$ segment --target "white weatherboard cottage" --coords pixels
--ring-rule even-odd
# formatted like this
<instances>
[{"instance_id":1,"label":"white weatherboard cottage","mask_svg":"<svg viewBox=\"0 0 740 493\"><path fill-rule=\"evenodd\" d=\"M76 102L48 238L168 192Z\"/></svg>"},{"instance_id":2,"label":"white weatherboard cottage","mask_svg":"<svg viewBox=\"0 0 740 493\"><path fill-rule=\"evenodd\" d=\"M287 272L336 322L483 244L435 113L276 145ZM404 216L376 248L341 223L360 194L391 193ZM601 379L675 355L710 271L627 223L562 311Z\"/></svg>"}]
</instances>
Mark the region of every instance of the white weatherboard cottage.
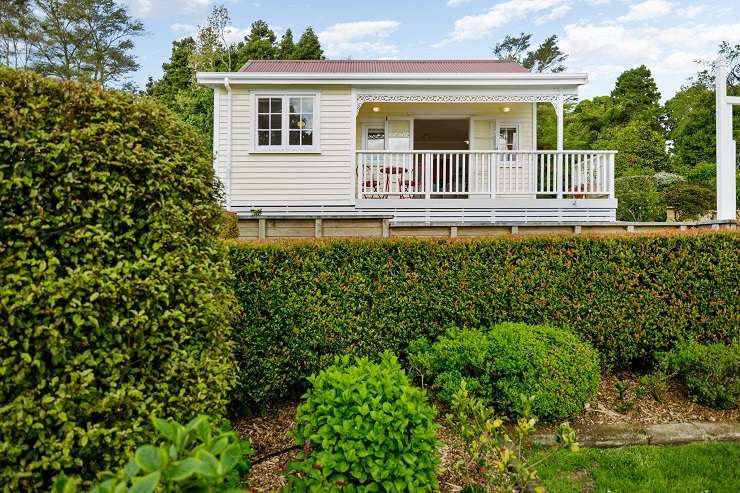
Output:
<instances>
[{"instance_id":1,"label":"white weatherboard cottage","mask_svg":"<svg viewBox=\"0 0 740 493\"><path fill-rule=\"evenodd\" d=\"M372 61L346 60L294 61L250 61L237 73L198 73L199 84L214 88L214 149L216 174L224 184L227 209L247 217L255 208L266 214L333 216L388 214L397 222L432 222L455 221L483 223L594 222L615 221L614 172L615 151L563 150L563 102L588 80L587 74L553 74L531 73L516 63L494 60L458 60ZM553 104L557 115L557 150L537 150L537 104Z\"/></svg>"}]
</instances>

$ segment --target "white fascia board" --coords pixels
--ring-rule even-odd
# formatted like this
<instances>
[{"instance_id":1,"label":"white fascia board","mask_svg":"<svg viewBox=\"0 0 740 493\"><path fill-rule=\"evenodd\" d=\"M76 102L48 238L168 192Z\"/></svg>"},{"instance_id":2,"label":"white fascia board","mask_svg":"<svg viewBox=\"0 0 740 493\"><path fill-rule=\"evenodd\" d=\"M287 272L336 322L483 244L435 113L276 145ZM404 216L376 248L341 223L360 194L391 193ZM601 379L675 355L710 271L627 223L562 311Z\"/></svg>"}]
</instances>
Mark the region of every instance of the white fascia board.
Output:
<instances>
[{"instance_id":1,"label":"white fascia board","mask_svg":"<svg viewBox=\"0 0 740 493\"><path fill-rule=\"evenodd\" d=\"M583 73L568 74L564 73L504 73L500 74L482 73L461 73L457 74L441 73L403 73L399 74L377 73L253 73L231 72L197 72L197 82L202 86L222 86L227 79L231 85L246 84L292 85L299 84L389 86L427 85L432 86L468 86L472 85L483 86L579 86L588 83L588 75Z\"/></svg>"}]
</instances>

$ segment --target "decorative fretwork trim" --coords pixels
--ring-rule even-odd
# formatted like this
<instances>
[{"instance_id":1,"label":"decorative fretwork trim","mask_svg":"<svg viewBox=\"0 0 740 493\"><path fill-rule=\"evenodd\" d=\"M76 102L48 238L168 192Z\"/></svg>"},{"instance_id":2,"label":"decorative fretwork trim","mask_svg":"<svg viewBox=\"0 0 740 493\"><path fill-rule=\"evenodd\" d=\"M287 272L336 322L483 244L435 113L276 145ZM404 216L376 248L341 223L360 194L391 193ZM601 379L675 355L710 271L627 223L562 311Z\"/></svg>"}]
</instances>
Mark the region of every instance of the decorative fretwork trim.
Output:
<instances>
[{"instance_id":1,"label":"decorative fretwork trim","mask_svg":"<svg viewBox=\"0 0 740 493\"><path fill-rule=\"evenodd\" d=\"M458 95L415 95L381 94L358 94L356 102L356 113L364 103L508 103L523 102L550 103L555 104L560 96L556 95L466 95L462 94Z\"/></svg>"}]
</instances>

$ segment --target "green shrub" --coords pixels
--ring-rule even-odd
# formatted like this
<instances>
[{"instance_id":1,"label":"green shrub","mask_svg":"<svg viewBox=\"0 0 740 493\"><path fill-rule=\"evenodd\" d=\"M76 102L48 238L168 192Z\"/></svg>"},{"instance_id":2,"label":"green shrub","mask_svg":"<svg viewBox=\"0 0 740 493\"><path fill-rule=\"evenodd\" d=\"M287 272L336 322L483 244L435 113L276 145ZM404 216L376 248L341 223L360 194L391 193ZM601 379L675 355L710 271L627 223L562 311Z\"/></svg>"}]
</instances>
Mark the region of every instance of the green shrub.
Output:
<instances>
[{"instance_id":1,"label":"green shrub","mask_svg":"<svg viewBox=\"0 0 740 493\"><path fill-rule=\"evenodd\" d=\"M351 367L349 357L345 356L333 366L310 378L312 385L297 413L296 441L305 450L291 466L291 487L297 491L424 492L437 490L437 467L440 462L437 449L436 426L433 422L435 410L427 401L425 393L411 384L394 356L385 352L380 363L373 363L361 358Z\"/></svg>"},{"instance_id":2,"label":"green shrub","mask_svg":"<svg viewBox=\"0 0 740 493\"><path fill-rule=\"evenodd\" d=\"M450 413L446 417L450 430L462 439L464 447L455 454L458 458L454 466L463 479L462 493L483 493L497 491L544 492L536 467L542 461L532 462L525 457L528 452L526 446L538 420L527 412L519 418L514 426L504 426L504 420L495 416L494 411L484 400L470 395L465 381L461 381L460 387L451 397ZM567 422L559 426L555 435L555 447L551 448L549 455L560 449L567 449L575 452L579 448L574 431Z\"/></svg>"},{"instance_id":3,"label":"green shrub","mask_svg":"<svg viewBox=\"0 0 740 493\"><path fill-rule=\"evenodd\" d=\"M484 331L472 329L451 329L433 345L422 339L411 344L410 365L418 368L443 402L449 404L463 381L473 396L482 398L501 412L511 415L521 411L522 396L533 397L531 410L534 415L546 419L567 417L578 413L598 390L600 378L598 352L571 333L550 327L510 323L504 323Z\"/></svg>"},{"instance_id":4,"label":"green shrub","mask_svg":"<svg viewBox=\"0 0 740 493\"><path fill-rule=\"evenodd\" d=\"M153 426L163 438L157 445L147 444L139 447L125 466L115 473L107 472L102 474L103 480L92 488L91 493L108 493L168 491L190 491L207 492L228 491L237 492L242 478L248 474L252 464L246 457L253 452L248 441L241 440L234 431L218 431L213 429L208 416L200 415L184 426L174 421L153 418ZM77 489L77 481L61 475L55 483L55 493L74 493Z\"/></svg>"},{"instance_id":5,"label":"green shrub","mask_svg":"<svg viewBox=\"0 0 740 493\"><path fill-rule=\"evenodd\" d=\"M708 406L720 409L730 409L740 405L740 343L735 342L729 345L719 344L701 344L691 341L680 344L672 351L662 355L660 359L661 371L678 378L690 394L694 396L697 401Z\"/></svg>"},{"instance_id":6,"label":"green shrub","mask_svg":"<svg viewBox=\"0 0 740 493\"><path fill-rule=\"evenodd\" d=\"M92 479L98 472L116 467L137 446L153 436L148 416L166 414L176 419L199 413L223 413L234 364L229 339L234 306L228 283L229 273L226 252L216 236L221 215L209 152L195 132L158 104L123 92L103 90L94 86L42 78L34 74L0 68L0 280L0 482L6 490L49 490L59 471Z\"/></svg>"},{"instance_id":7,"label":"green shrub","mask_svg":"<svg viewBox=\"0 0 740 493\"><path fill-rule=\"evenodd\" d=\"M667 188L665 192L665 203L669 206L675 207L678 220L695 220L707 215L716 210L716 191L710 186L698 183L693 183L679 182Z\"/></svg>"},{"instance_id":8,"label":"green shrub","mask_svg":"<svg viewBox=\"0 0 740 493\"><path fill-rule=\"evenodd\" d=\"M618 200L618 205L616 213L617 219L621 221L664 221L666 216L666 209L663 196L658 187L657 179L652 175L638 175L634 176L623 176L615 179L615 193Z\"/></svg>"},{"instance_id":9,"label":"green shrub","mask_svg":"<svg viewBox=\"0 0 740 493\"><path fill-rule=\"evenodd\" d=\"M332 364L335 355L375 356L388 349L405 359L409 342L422 337L435 341L449 327L489 327L505 321L568 327L599 350L604 366L652 368L655 352L670 350L678 340L728 341L740 335L740 271L737 267L740 234L731 232L658 236L561 237L467 241L379 240L256 244L231 244L231 263L236 275L235 291L244 313L235 330L240 373L234 398L238 410L297 395L305 389L306 377Z\"/></svg>"}]
</instances>

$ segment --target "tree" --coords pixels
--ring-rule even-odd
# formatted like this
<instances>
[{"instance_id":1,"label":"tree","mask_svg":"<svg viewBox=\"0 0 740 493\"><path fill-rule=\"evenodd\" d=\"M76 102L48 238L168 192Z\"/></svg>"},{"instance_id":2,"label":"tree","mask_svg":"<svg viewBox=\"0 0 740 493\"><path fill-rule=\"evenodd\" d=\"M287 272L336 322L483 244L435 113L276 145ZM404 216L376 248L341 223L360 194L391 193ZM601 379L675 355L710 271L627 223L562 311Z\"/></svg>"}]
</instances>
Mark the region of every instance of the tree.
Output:
<instances>
[{"instance_id":1,"label":"tree","mask_svg":"<svg viewBox=\"0 0 740 493\"><path fill-rule=\"evenodd\" d=\"M536 72L563 72L566 68L563 62L567 59L568 55L562 52L557 43L557 35L552 35L548 37L534 50L529 50L532 34L519 33L521 34L518 36L507 35L504 40L496 44L493 49L493 53L500 59L512 61L520 64L531 71Z\"/></svg>"},{"instance_id":2,"label":"tree","mask_svg":"<svg viewBox=\"0 0 740 493\"><path fill-rule=\"evenodd\" d=\"M123 75L137 69L138 65L132 53L135 38L144 32L142 23L128 15L126 8L117 4L115 0L10 0L0 5L0 45L4 64L16 67L32 67L38 72L67 80L72 79L92 80L104 85L121 79Z\"/></svg>"},{"instance_id":3,"label":"tree","mask_svg":"<svg viewBox=\"0 0 740 493\"><path fill-rule=\"evenodd\" d=\"M84 43L88 35L82 24L82 6L71 0L35 0L33 7L37 16L36 23L38 34L34 41L33 46L34 69L45 75L51 75L64 79L83 78L84 73L83 69Z\"/></svg>"},{"instance_id":4,"label":"tree","mask_svg":"<svg viewBox=\"0 0 740 493\"><path fill-rule=\"evenodd\" d=\"M121 76L129 72L137 70L139 66L131 52L134 47L133 38L140 35L145 31L142 22L129 16L125 8L119 5L113 0L84 0L81 15L81 22L86 33L83 48L83 58L86 66L84 70L90 73L89 78L103 85L109 82L118 80Z\"/></svg>"},{"instance_id":5,"label":"tree","mask_svg":"<svg viewBox=\"0 0 740 493\"><path fill-rule=\"evenodd\" d=\"M8 0L0 4L0 64L15 68L27 68L31 58L31 38L34 19L31 9L30 0Z\"/></svg>"},{"instance_id":6,"label":"tree","mask_svg":"<svg viewBox=\"0 0 740 493\"><path fill-rule=\"evenodd\" d=\"M295 58L299 60L319 60L324 58L323 52L318 37L312 28L310 26L305 29L298 42L295 49Z\"/></svg>"},{"instance_id":7,"label":"tree","mask_svg":"<svg viewBox=\"0 0 740 493\"><path fill-rule=\"evenodd\" d=\"M740 44L732 45L726 41L722 41L719 46L718 51L718 55L724 58L728 61L728 73L727 82L731 93L740 93ZM707 86L709 88L714 88L715 84L715 78L716 60L700 60L697 62L707 67L700 71L691 81Z\"/></svg>"},{"instance_id":8,"label":"tree","mask_svg":"<svg viewBox=\"0 0 740 493\"><path fill-rule=\"evenodd\" d=\"M567 59L568 55L562 52L557 44L557 36L552 35L540 44L536 50L528 52L524 59L522 65L532 71L541 73L544 72L550 72L557 73L565 71L566 68L563 62Z\"/></svg>"},{"instance_id":9,"label":"tree","mask_svg":"<svg viewBox=\"0 0 740 493\"><path fill-rule=\"evenodd\" d=\"M655 130L649 122L637 119L625 125L617 125L604 128L593 146L598 149L613 149L618 151L615 161L615 176L622 176L640 174L653 174L657 171L664 171L669 169L668 158L665 147L665 140L662 133Z\"/></svg>"},{"instance_id":10,"label":"tree","mask_svg":"<svg viewBox=\"0 0 740 493\"><path fill-rule=\"evenodd\" d=\"M610 93L614 107L614 111L612 119L615 123L625 124L635 119L640 119L650 123L652 127L659 130L661 121L660 93L650 71L645 65L624 72L618 77L614 90Z\"/></svg>"},{"instance_id":11,"label":"tree","mask_svg":"<svg viewBox=\"0 0 740 493\"><path fill-rule=\"evenodd\" d=\"M296 47L293 39L293 35L291 29L287 29L281 38L276 58L286 60L294 58L295 54Z\"/></svg>"},{"instance_id":12,"label":"tree","mask_svg":"<svg viewBox=\"0 0 740 493\"><path fill-rule=\"evenodd\" d=\"M571 149L593 149L598 138L602 131L611 124L611 117L613 110L613 102L611 97L607 96L598 96L590 100L586 100L579 102L572 112L566 113L564 125L564 139L567 147Z\"/></svg>"},{"instance_id":13,"label":"tree","mask_svg":"<svg viewBox=\"0 0 740 493\"><path fill-rule=\"evenodd\" d=\"M227 9L223 6L215 6L209 15L205 26L198 26L198 32L195 39L195 46L192 54L191 61L196 70L209 71L231 71L236 69L238 56L235 52L238 48L226 40L227 28L230 23L230 16Z\"/></svg>"},{"instance_id":14,"label":"tree","mask_svg":"<svg viewBox=\"0 0 740 493\"><path fill-rule=\"evenodd\" d=\"M161 99L167 106L171 107L178 93L187 91L193 88L195 83L194 79L195 73L191 62L196 45L195 40L191 37L173 41L170 61L162 64L163 74L162 78L156 81L150 80L147 85L147 94Z\"/></svg>"},{"instance_id":15,"label":"tree","mask_svg":"<svg viewBox=\"0 0 740 493\"><path fill-rule=\"evenodd\" d=\"M256 60L275 59L277 54L276 40L276 36L274 32L264 20L258 20L252 23L249 34L245 37L244 41L239 44L237 48L238 57L240 65L249 60Z\"/></svg>"},{"instance_id":16,"label":"tree","mask_svg":"<svg viewBox=\"0 0 740 493\"><path fill-rule=\"evenodd\" d=\"M701 84L696 83L690 86L682 88L674 97L667 101L665 105L667 138L673 143L673 168L683 173L702 162L714 162L716 137L715 132L715 95L713 91Z\"/></svg>"},{"instance_id":17,"label":"tree","mask_svg":"<svg viewBox=\"0 0 740 493\"><path fill-rule=\"evenodd\" d=\"M493 52L499 59L522 63L524 57L530 45L532 34L526 34L522 32L519 36L506 35L503 41L496 44L493 49Z\"/></svg>"}]
</instances>

